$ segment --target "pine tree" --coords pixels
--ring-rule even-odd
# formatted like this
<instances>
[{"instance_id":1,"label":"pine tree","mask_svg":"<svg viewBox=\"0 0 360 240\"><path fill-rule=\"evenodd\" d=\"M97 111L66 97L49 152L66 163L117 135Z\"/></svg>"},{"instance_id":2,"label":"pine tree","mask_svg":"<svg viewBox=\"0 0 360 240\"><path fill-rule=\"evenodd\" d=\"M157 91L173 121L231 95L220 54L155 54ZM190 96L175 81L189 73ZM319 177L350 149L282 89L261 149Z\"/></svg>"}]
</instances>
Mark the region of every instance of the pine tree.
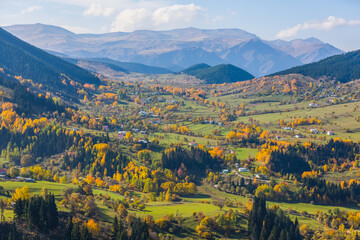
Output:
<instances>
[{"instance_id":1,"label":"pine tree","mask_svg":"<svg viewBox=\"0 0 360 240\"><path fill-rule=\"evenodd\" d=\"M73 229L72 214L72 212L70 212L68 218L68 220L65 231L65 240L71 240L72 238L71 239L71 234Z\"/></svg>"}]
</instances>

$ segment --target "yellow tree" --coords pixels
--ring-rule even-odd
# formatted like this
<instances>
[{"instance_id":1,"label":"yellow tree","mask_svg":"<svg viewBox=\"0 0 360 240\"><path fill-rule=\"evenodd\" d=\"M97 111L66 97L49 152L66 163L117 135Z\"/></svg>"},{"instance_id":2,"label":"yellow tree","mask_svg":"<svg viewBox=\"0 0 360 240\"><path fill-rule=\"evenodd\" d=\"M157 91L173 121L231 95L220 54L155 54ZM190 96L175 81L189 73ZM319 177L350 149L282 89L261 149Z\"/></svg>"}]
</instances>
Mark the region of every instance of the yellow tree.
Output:
<instances>
[{"instance_id":1,"label":"yellow tree","mask_svg":"<svg viewBox=\"0 0 360 240\"><path fill-rule=\"evenodd\" d=\"M24 200L29 199L30 195L28 186L25 186L21 188L17 188L15 191L13 197L12 195L12 199L15 203L18 199Z\"/></svg>"}]
</instances>

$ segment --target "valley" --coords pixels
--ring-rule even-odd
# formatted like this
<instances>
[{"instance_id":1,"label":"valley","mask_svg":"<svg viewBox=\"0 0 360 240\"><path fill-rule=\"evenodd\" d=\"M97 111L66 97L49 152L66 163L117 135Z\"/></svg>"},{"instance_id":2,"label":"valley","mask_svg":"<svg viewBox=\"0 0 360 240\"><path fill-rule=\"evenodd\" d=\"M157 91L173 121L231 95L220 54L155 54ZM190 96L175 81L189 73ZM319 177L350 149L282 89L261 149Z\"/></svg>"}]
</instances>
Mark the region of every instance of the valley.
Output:
<instances>
[{"instance_id":1,"label":"valley","mask_svg":"<svg viewBox=\"0 0 360 240\"><path fill-rule=\"evenodd\" d=\"M0 151L0 233L7 237L35 239L261 239L299 239L357 239L360 226L360 144L360 92L358 52L342 54L309 64L270 75L258 72L254 75L240 64L227 64L219 60L215 65L195 58L194 64L181 64L181 69L169 71L163 64L155 65L149 60L134 62L132 58L114 60L104 58L112 56L73 56L82 47L80 42L74 45L71 57L53 55L27 43L0 29ZM231 36L222 42L228 47L240 44L233 38L250 37L254 43L260 40L255 36L239 30L214 30L184 29L161 33L171 39L179 32L205 39L213 34ZM24 28L39 29L38 25L4 28L23 35L47 50L54 50L55 46L45 46L40 36L28 35ZM131 34L120 33L106 34L97 37L105 39L138 37L150 32L136 32ZM59 28L50 28L57 34L61 33L71 39L91 41L94 36L76 36ZM298 55L305 62L312 62L300 49L291 59ZM282 51L278 60L290 59ZM151 54L160 50L151 48ZM288 42L284 48L292 48Z\"/></svg>"}]
</instances>

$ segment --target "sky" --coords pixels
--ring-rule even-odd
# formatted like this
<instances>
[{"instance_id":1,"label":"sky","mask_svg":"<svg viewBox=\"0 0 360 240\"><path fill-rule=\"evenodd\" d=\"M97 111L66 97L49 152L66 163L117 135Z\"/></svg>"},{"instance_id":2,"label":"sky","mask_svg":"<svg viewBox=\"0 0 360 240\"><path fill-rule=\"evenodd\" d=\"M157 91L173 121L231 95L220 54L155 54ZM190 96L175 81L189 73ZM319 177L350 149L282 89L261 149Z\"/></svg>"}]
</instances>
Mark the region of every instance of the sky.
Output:
<instances>
[{"instance_id":1,"label":"sky","mask_svg":"<svg viewBox=\"0 0 360 240\"><path fill-rule=\"evenodd\" d=\"M164 30L191 27L210 29L225 28L239 28L254 34L266 40L282 39L287 40L314 37L331 44L345 51L360 49L360 0L354 0L210 0L67 0L0 0L0 26L7 26L17 24L28 24L39 23L60 26L76 33L100 33L121 31L128 32L139 30Z\"/></svg>"}]
</instances>

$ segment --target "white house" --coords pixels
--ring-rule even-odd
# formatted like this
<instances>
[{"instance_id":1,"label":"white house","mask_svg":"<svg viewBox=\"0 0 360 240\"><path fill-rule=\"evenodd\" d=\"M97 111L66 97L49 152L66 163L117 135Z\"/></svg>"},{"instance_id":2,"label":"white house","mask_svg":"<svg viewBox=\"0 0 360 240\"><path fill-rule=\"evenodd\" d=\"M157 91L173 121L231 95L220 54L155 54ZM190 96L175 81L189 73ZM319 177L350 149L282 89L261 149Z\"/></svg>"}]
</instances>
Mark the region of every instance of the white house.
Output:
<instances>
[{"instance_id":1,"label":"white house","mask_svg":"<svg viewBox=\"0 0 360 240\"><path fill-rule=\"evenodd\" d=\"M245 168L241 167L237 170L240 172L249 172L249 170Z\"/></svg>"},{"instance_id":2,"label":"white house","mask_svg":"<svg viewBox=\"0 0 360 240\"><path fill-rule=\"evenodd\" d=\"M334 132L332 131L327 131L327 135L334 135Z\"/></svg>"},{"instance_id":3,"label":"white house","mask_svg":"<svg viewBox=\"0 0 360 240\"><path fill-rule=\"evenodd\" d=\"M310 132L314 134L318 134L318 133L317 129L310 129Z\"/></svg>"},{"instance_id":4,"label":"white house","mask_svg":"<svg viewBox=\"0 0 360 240\"><path fill-rule=\"evenodd\" d=\"M316 107L314 108L318 107L318 104L314 103L310 103L309 106L312 107Z\"/></svg>"}]
</instances>

